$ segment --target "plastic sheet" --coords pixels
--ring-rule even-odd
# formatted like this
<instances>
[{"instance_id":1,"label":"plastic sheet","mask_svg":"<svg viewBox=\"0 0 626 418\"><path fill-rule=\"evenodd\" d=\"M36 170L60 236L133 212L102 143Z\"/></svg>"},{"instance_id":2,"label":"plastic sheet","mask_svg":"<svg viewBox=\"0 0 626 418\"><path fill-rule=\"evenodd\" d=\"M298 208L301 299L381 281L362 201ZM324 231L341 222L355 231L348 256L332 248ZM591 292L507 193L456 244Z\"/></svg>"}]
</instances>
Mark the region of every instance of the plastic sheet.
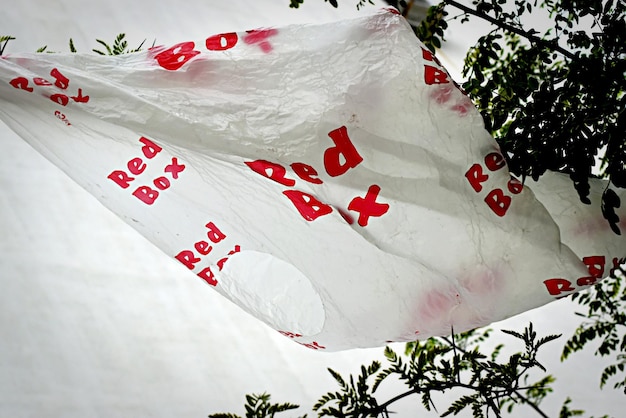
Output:
<instances>
[{"instance_id":1,"label":"plastic sheet","mask_svg":"<svg viewBox=\"0 0 626 418\"><path fill-rule=\"evenodd\" d=\"M466 330L514 315L585 288L611 273L626 255L625 239L612 233L597 205L581 205L569 180L555 173L530 189L511 176L496 143L485 130L480 115L435 58L415 38L405 19L390 10L326 25L303 25L221 34L115 57L86 54L13 54L0 58L0 119L141 234L182 264L181 274L187 271L290 339L315 350L333 350L380 345ZM592 182L592 198L597 202L605 184Z\"/></svg>"}]
</instances>

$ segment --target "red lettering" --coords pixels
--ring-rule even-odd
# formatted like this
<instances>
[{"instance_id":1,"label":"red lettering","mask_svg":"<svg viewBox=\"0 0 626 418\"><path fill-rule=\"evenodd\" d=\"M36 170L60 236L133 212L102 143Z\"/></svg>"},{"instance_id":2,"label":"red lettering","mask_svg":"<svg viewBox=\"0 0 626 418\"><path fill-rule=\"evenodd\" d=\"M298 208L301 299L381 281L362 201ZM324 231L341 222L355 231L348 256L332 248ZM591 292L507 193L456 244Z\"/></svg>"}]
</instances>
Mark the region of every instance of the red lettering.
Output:
<instances>
[{"instance_id":1,"label":"red lettering","mask_svg":"<svg viewBox=\"0 0 626 418\"><path fill-rule=\"evenodd\" d=\"M181 164L179 164L177 159L178 158L174 157L172 159L172 163L166 166L164 170L166 173L170 173L173 179L178 179L178 174L181 172L185 169L185 165Z\"/></svg>"},{"instance_id":2,"label":"red lettering","mask_svg":"<svg viewBox=\"0 0 626 418\"><path fill-rule=\"evenodd\" d=\"M130 173L135 175L139 175L145 170L147 166L143 161L141 158L137 157L130 160L127 164L128 169Z\"/></svg>"},{"instance_id":3,"label":"red lettering","mask_svg":"<svg viewBox=\"0 0 626 418\"><path fill-rule=\"evenodd\" d=\"M214 51L222 51L227 50L232 48L236 45L238 41L238 37L237 33L227 33L215 35L210 37L206 39L206 49Z\"/></svg>"},{"instance_id":4,"label":"red lettering","mask_svg":"<svg viewBox=\"0 0 626 418\"><path fill-rule=\"evenodd\" d=\"M560 278L549 279L544 281L544 284L550 295L557 296L564 292L568 292L576 290L572 286L570 281Z\"/></svg>"},{"instance_id":5,"label":"red lettering","mask_svg":"<svg viewBox=\"0 0 626 418\"><path fill-rule=\"evenodd\" d=\"M170 182L166 177L162 176L159 177L153 180L153 185L160 190L165 190L170 187L171 183Z\"/></svg>"},{"instance_id":6,"label":"red lettering","mask_svg":"<svg viewBox=\"0 0 626 418\"><path fill-rule=\"evenodd\" d=\"M17 77L9 82L13 87L17 89L21 89L29 92L33 92L33 88L29 86L29 82L27 78L23 77Z\"/></svg>"},{"instance_id":7,"label":"red lettering","mask_svg":"<svg viewBox=\"0 0 626 418\"><path fill-rule=\"evenodd\" d=\"M302 163L297 162L290 165L296 175L302 179L308 182L316 184L321 184L324 182L318 178L317 179L318 173L312 166Z\"/></svg>"},{"instance_id":8,"label":"red lettering","mask_svg":"<svg viewBox=\"0 0 626 418\"><path fill-rule=\"evenodd\" d=\"M275 35L279 32L275 29L261 29L257 30L252 30L247 32L243 39L246 44L255 44L259 46L263 52L268 53L272 51L273 47L267 39L271 36Z\"/></svg>"},{"instance_id":9,"label":"red lettering","mask_svg":"<svg viewBox=\"0 0 626 418\"><path fill-rule=\"evenodd\" d=\"M449 83L448 75L443 71L435 67L429 65L425 65L425 72L424 77L425 83L429 85L438 84L442 84Z\"/></svg>"},{"instance_id":10,"label":"red lettering","mask_svg":"<svg viewBox=\"0 0 626 418\"><path fill-rule=\"evenodd\" d=\"M112 172L106 177L113 181L121 187L125 189L129 187L129 183L133 181L136 178L131 177L125 172L121 170L116 170Z\"/></svg>"},{"instance_id":11,"label":"red lettering","mask_svg":"<svg viewBox=\"0 0 626 418\"><path fill-rule=\"evenodd\" d=\"M147 186L139 186L132 194L147 205L152 205L159 195L159 192Z\"/></svg>"},{"instance_id":12,"label":"red lettering","mask_svg":"<svg viewBox=\"0 0 626 418\"><path fill-rule=\"evenodd\" d=\"M144 144L141 149L143 153L146 158L151 159L155 157L158 153L162 151L162 148L147 138L142 136L139 140L142 144Z\"/></svg>"},{"instance_id":13,"label":"red lettering","mask_svg":"<svg viewBox=\"0 0 626 418\"><path fill-rule=\"evenodd\" d=\"M352 168L354 168L363 161L363 159L355 148L348 135L346 126L343 126L330 132L328 135L333 141L335 146L327 149L324 153L324 165L327 172L330 176L335 177L343 174ZM342 164L342 157L344 162Z\"/></svg>"},{"instance_id":14,"label":"red lettering","mask_svg":"<svg viewBox=\"0 0 626 418\"><path fill-rule=\"evenodd\" d=\"M226 238L226 235L222 233L219 229L213 222L210 222L205 225L208 229L207 234L207 236L211 242L215 243L219 243L221 241Z\"/></svg>"},{"instance_id":15,"label":"red lettering","mask_svg":"<svg viewBox=\"0 0 626 418\"><path fill-rule=\"evenodd\" d=\"M423 59L430 61L433 61L434 57L434 56L431 51L424 48L422 48L422 53Z\"/></svg>"},{"instance_id":16,"label":"red lettering","mask_svg":"<svg viewBox=\"0 0 626 418\"><path fill-rule=\"evenodd\" d=\"M69 103L69 99L66 95L57 93L51 95L50 98L52 101L60 105L65 106Z\"/></svg>"},{"instance_id":17,"label":"red lettering","mask_svg":"<svg viewBox=\"0 0 626 418\"><path fill-rule=\"evenodd\" d=\"M603 278L605 266L605 256L591 256L589 257L584 257L582 260L585 265L586 265L590 275L590 277L582 277L577 280L577 284L580 286L586 286L595 284L597 280Z\"/></svg>"},{"instance_id":18,"label":"red lettering","mask_svg":"<svg viewBox=\"0 0 626 418\"><path fill-rule=\"evenodd\" d=\"M487 168L491 171L496 171L506 166L506 163L503 156L497 152L493 152L487 155L486 155L484 160Z\"/></svg>"},{"instance_id":19,"label":"red lettering","mask_svg":"<svg viewBox=\"0 0 626 418\"><path fill-rule=\"evenodd\" d=\"M489 179L488 175L484 174L483 170L481 165L476 163L477 164L472 165L469 170L465 174L465 176L474 190L478 193L482 190L482 183Z\"/></svg>"},{"instance_id":20,"label":"red lettering","mask_svg":"<svg viewBox=\"0 0 626 418\"><path fill-rule=\"evenodd\" d=\"M314 341L315 342L309 343L303 343L297 342L300 344L308 348L316 350L320 349L324 349L327 347L322 346L318 343Z\"/></svg>"},{"instance_id":21,"label":"red lettering","mask_svg":"<svg viewBox=\"0 0 626 418\"><path fill-rule=\"evenodd\" d=\"M206 267L196 275L205 281L210 285L215 287L218 283L214 276L213 272L212 272L210 267Z\"/></svg>"},{"instance_id":22,"label":"red lettering","mask_svg":"<svg viewBox=\"0 0 626 418\"><path fill-rule=\"evenodd\" d=\"M191 270L195 269L197 263L201 262L201 257L206 255L212 252L213 248L209 241L201 240L193 245L199 256L191 250L183 250L174 257L189 269ZM205 225L208 229L207 236L212 243L217 243L226 238L225 234L221 232L213 222L210 222ZM216 286L218 282L217 281L211 267L206 267L196 275L212 286ZM226 257L218 261L217 265L220 271L227 259L234 254L241 251L240 245L235 245L233 250L230 251Z\"/></svg>"},{"instance_id":23,"label":"red lettering","mask_svg":"<svg viewBox=\"0 0 626 418\"><path fill-rule=\"evenodd\" d=\"M194 42L184 42L175 45L168 49L156 55L155 58L160 66L168 70L174 71L180 68L191 59L201 52L194 50L195 45Z\"/></svg>"},{"instance_id":24,"label":"red lettering","mask_svg":"<svg viewBox=\"0 0 626 418\"><path fill-rule=\"evenodd\" d=\"M513 177L511 177L511 178L507 184L507 187L509 191L510 192L515 195L516 195L522 192L524 187L522 183L517 179Z\"/></svg>"},{"instance_id":25,"label":"red lettering","mask_svg":"<svg viewBox=\"0 0 626 418\"><path fill-rule=\"evenodd\" d=\"M286 177L286 170L283 166L264 160L257 160L252 162L245 162L246 165L254 171L259 174L286 186L291 186L295 185L295 180Z\"/></svg>"},{"instance_id":26,"label":"red lettering","mask_svg":"<svg viewBox=\"0 0 626 418\"><path fill-rule=\"evenodd\" d=\"M44 79L39 77L32 78L34 83L39 86L50 86L53 84L48 81Z\"/></svg>"},{"instance_id":27,"label":"red lettering","mask_svg":"<svg viewBox=\"0 0 626 418\"><path fill-rule=\"evenodd\" d=\"M332 207L321 202L313 196L307 193L295 190L289 190L282 193L289 198L296 207L296 208L303 218L308 221L312 221L318 218L318 217L326 215L332 212Z\"/></svg>"},{"instance_id":28,"label":"red lettering","mask_svg":"<svg viewBox=\"0 0 626 418\"><path fill-rule=\"evenodd\" d=\"M388 204L375 202L381 189L378 185L371 185L366 194L365 198L355 197L349 204L348 209L359 212L358 223L360 226L364 227L368 225L368 221L370 217L379 217L386 213L389 208Z\"/></svg>"},{"instance_id":29,"label":"red lettering","mask_svg":"<svg viewBox=\"0 0 626 418\"><path fill-rule=\"evenodd\" d=\"M70 80L61 73L60 72L57 68L53 68L50 73L50 75L54 77L56 80L54 84L56 86L61 89L67 89L69 85Z\"/></svg>"},{"instance_id":30,"label":"red lettering","mask_svg":"<svg viewBox=\"0 0 626 418\"><path fill-rule=\"evenodd\" d=\"M427 49L422 48L422 58L423 58L427 61L432 61L434 62L441 67L441 63L437 57L431 52Z\"/></svg>"},{"instance_id":31,"label":"red lettering","mask_svg":"<svg viewBox=\"0 0 626 418\"><path fill-rule=\"evenodd\" d=\"M281 334L285 336L294 339L292 338L297 338L302 337L302 334L295 333L284 331L277 331Z\"/></svg>"},{"instance_id":32,"label":"red lettering","mask_svg":"<svg viewBox=\"0 0 626 418\"><path fill-rule=\"evenodd\" d=\"M440 66L441 66L441 64L437 57L433 54L430 50L422 48L422 53L423 59L427 60L428 61L432 61L436 63Z\"/></svg>"},{"instance_id":33,"label":"red lettering","mask_svg":"<svg viewBox=\"0 0 626 418\"><path fill-rule=\"evenodd\" d=\"M195 255L192 251L188 250L183 250L174 257L189 269L192 270L195 268L195 264L201 261L201 259L197 257L195 257Z\"/></svg>"},{"instance_id":34,"label":"red lettering","mask_svg":"<svg viewBox=\"0 0 626 418\"><path fill-rule=\"evenodd\" d=\"M506 213L512 201L511 197L505 195L501 189L494 189L486 196L484 200L496 215L503 217Z\"/></svg>"},{"instance_id":35,"label":"red lettering","mask_svg":"<svg viewBox=\"0 0 626 418\"><path fill-rule=\"evenodd\" d=\"M71 126L71 124L67 119L66 115L57 110L57 111L54 112L55 116L65 123L67 126Z\"/></svg>"},{"instance_id":36,"label":"red lettering","mask_svg":"<svg viewBox=\"0 0 626 418\"><path fill-rule=\"evenodd\" d=\"M585 265L586 265L591 276L597 278L602 278L604 274L605 264L605 256L591 256L589 257L584 257L582 260Z\"/></svg>"},{"instance_id":37,"label":"red lettering","mask_svg":"<svg viewBox=\"0 0 626 418\"><path fill-rule=\"evenodd\" d=\"M76 96L71 96L71 97L75 102L82 103L86 103L88 102L90 97L88 96L83 96L82 94L82 90L80 87L78 90L78 95Z\"/></svg>"},{"instance_id":38,"label":"red lettering","mask_svg":"<svg viewBox=\"0 0 626 418\"><path fill-rule=\"evenodd\" d=\"M195 243L194 247L198 253L202 255L206 255L211 252L213 248L208 242L204 241L200 241L196 243Z\"/></svg>"}]
</instances>

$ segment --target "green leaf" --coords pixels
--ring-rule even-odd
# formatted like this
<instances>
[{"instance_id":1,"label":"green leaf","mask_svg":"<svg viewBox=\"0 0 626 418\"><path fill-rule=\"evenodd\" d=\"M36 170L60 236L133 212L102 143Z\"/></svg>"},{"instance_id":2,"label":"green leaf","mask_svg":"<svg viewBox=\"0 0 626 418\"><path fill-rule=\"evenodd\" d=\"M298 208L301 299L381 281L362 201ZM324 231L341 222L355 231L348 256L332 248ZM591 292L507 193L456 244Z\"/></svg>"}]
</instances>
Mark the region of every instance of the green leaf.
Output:
<instances>
[{"instance_id":1,"label":"green leaf","mask_svg":"<svg viewBox=\"0 0 626 418\"><path fill-rule=\"evenodd\" d=\"M342 388L347 388L347 385L345 381L341 376L340 374L330 368L327 368L328 371L332 376L338 383Z\"/></svg>"},{"instance_id":2,"label":"green leaf","mask_svg":"<svg viewBox=\"0 0 626 418\"><path fill-rule=\"evenodd\" d=\"M503 330L501 331L507 334L511 335L519 339L524 340L525 336L515 331L509 330Z\"/></svg>"}]
</instances>

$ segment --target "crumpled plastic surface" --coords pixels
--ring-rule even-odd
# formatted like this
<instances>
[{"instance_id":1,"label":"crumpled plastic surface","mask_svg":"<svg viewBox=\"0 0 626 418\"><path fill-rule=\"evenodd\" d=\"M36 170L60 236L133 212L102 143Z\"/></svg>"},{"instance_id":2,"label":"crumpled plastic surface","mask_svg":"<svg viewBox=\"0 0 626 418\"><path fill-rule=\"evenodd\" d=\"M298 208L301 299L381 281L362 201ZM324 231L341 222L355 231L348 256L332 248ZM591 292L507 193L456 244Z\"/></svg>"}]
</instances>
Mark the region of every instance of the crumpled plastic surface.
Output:
<instances>
[{"instance_id":1,"label":"crumpled plastic surface","mask_svg":"<svg viewBox=\"0 0 626 418\"><path fill-rule=\"evenodd\" d=\"M115 57L86 54L13 54L0 58L0 119L105 205L185 268L236 304L294 341L318 351L374 346L463 331L509 317L580 290L607 276L626 256L624 237L613 234L599 210L599 199L605 183L592 181L592 206L581 205L568 177L550 173L531 188L511 176L496 143L484 129L481 116L435 58L417 41L403 17L388 11L324 25L301 25L222 34Z\"/></svg>"}]
</instances>

